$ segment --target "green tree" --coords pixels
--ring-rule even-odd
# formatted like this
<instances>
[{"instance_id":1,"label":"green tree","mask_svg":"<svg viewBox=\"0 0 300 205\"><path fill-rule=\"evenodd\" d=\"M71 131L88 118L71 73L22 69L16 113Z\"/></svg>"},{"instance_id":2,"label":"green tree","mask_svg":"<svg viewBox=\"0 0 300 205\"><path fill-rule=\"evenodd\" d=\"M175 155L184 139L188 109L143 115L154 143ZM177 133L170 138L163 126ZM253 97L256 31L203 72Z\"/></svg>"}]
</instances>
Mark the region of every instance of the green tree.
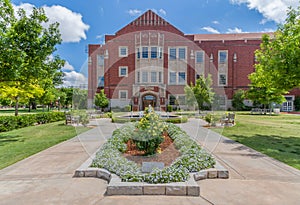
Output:
<instances>
[{"instance_id":1,"label":"green tree","mask_svg":"<svg viewBox=\"0 0 300 205\"><path fill-rule=\"evenodd\" d=\"M74 88L73 91L73 97L72 102L73 100L73 105L74 109L87 109L87 90L82 90L78 88Z\"/></svg>"},{"instance_id":2,"label":"green tree","mask_svg":"<svg viewBox=\"0 0 300 205\"><path fill-rule=\"evenodd\" d=\"M190 88L193 92L199 108L199 110L203 110L205 107L206 106L204 105L211 106L212 103L214 98L214 93L212 90L212 82L211 75L209 74L206 79L205 77L201 75L199 79L197 79L195 84L194 86L191 82Z\"/></svg>"},{"instance_id":3,"label":"green tree","mask_svg":"<svg viewBox=\"0 0 300 205\"><path fill-rule=\"evenodd\" d=\"M51 24L46 28L42 27L48 20L43 10L44 9L34 8L31 14L27 16L23 9L18 10L17 17L14 16L14 12L10 1L6 0L1 0L0 3L1 8L0 15L0 74L0 90L16 104L16 110L15 115L18 115L18 103L20 99L27 98L26 103L32 98L40 97L45 90L54 86L62 82L63 75L61 69L65 62L58 57L59 56L50 57L56 49L56 45L61 43L61 37L58 28L58 23Z\"/></svg>"},{"instance_id":4,"label":"green tree","mask_svg":"<svg viewBox=\"0 0 300 205\"><path fill-rule=\"evenodd\" d=\"M245 96L245 91L243 90L238 90L234 93L232 101L232 107L236 109L237 110L244 110L245 106L244 104Z\"/></svg>"},{"instance_id":5,"label":"green tree","mask_svg":"<svg viewBox=\"0 0 300 205\"><path fill-rule=\"evenodd\" d=\"M101 93L97 93L95 96L95 101L94 103L97 107L101 108L102 112L104 108L108 106L109 102L109 101L105 94L103 89L99 92Z\"/></svg>"},{"instance_id":6,"label":"green tree","mask_svg":"<svg viewBox=\"0 0 300 205\"><path fill-rule=\"evenodd\" d=\"M287 17L284 24L279 26L273 36L263 35L262 41L260 50L256 50L256 56L258 63L255 65L256 71L249 76L251 82L249 94L250 99L255 100L265 105L269 104L271 102L281 103L285 100L282 95L285 94L292 89L300 86L300 63L299 59L300 53L300 6L296 9L298 10L290 8L288 12Z\"/></svg>"},{"instance_id":7,"label":"green tree","mask_svg":"<svg viewBox=\"0 0 300 205\"><path fill-rule=\"evenodd\" d=\"M196 99L193 91L192 88L193 85L191 83L191 86L186 85L184 89L185 93L186 104L190 110L195 110L195 108L197 105L197 101Z\"/></svg>"}]
</instances>

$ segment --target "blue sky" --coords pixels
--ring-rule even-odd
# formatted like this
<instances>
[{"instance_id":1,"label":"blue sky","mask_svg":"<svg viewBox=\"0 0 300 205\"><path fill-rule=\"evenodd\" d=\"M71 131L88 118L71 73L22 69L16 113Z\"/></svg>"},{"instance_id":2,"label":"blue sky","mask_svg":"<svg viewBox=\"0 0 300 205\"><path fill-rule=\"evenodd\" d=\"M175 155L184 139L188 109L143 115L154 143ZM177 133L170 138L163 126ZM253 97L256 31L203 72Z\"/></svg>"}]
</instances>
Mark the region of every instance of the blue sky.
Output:
<instances>
[{"instance_id":1,"label":"blue sky","mask_svg":"<svg viewBox=\"0 0 300 205\"><path fill-rule=\"evenodd\" d=\"M126 25L135 19L144 12L151 9L186 34L211 33L227 33L256 32L275 31L278 24L284 22L286 11L288 6L296 7L300 4L298 0L184 0L85 0L12 0L13 5L17 8L21 7L30 12L33 6L38 7L43 7L51 22L58 21L61 25L60 30L62 34L63 43L57 47L57 52L62 58L66 60L66 64L63 70L66 74L65 85L80 84L86 82L87 60L86 48L88 44L92 44L103 43L103 38L105 34L113 34Z\"/></svg>"}]
</instances>

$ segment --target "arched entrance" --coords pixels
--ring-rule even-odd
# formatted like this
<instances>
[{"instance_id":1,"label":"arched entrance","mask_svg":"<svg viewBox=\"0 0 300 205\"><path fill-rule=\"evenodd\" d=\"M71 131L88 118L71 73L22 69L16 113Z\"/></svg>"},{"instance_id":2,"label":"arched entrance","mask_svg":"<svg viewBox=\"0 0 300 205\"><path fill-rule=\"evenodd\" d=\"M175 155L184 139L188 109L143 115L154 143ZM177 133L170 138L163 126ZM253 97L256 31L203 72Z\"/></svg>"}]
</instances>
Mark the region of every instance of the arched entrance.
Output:
<instances>
[{"instance_id":1,"label":"arched entrance","mask_svg":"<svg viewBox=\"0 0 300 205\"><path fill-rule=\"evenodd\" d=\"M156 106L156 96L151 94L147 94L143 96L142 99L143 110L145 110L145 108L149 107L150 104L154 109Z\"/></svg>"}]
</instances>

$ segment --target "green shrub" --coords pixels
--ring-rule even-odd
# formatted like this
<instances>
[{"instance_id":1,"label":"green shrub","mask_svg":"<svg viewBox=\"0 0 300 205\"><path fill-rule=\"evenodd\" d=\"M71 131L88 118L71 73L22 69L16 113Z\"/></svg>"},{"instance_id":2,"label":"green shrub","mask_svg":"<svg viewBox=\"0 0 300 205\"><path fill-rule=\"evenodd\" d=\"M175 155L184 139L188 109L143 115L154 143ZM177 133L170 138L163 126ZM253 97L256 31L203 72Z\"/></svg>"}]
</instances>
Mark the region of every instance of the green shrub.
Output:
<instances>
[{"instance_id":1,"label":"green shrub","mask_svg":"<svg viewBox=\"0 0 300 205\"><path fill-rule=\"evenodd\" d=\"M25 127L32 126L35 124L43 124L52 122L61 121L65 119L65 117L64 113L60 112L47 112L43 113L31 114L26 115L12 116L0 116L0 132L4 132L8 131Z\"/></svg>"},{"instance_id":2,"label":"green shrub","mask_svg":"<svg viewBox=\"0 0 300 205\"><path fill-rule=\"evenodd\" d=\"M126 151L126 146L125 142L132 138L133 134L138 123L129 123L114 131L112 136L101 148L97 154L90 167L97 167L106 169L111 172L116 174L121 177L122 181L135 182L160 183L181 182L187 181L189 177L189 173L213 167L215 162L212 156L201 149L201 147L176 125L169 123L167 125L169 135L174 141L176 148L180 150L181 156L176 159L170 166L160 170L156 169L149 173L141 173L141 167L134 162L129 160L122 156L122 153Z\"/></svg>"},{"instance_id":3,"label":"green shrub","mask_svg":"<svg viewBox=\"0 0 300 205\"><path fill-rule=\"evenodd\" d=\"M176 124L182 123L186 123L188 121L188 117L184 116L180 117L170 118L168 118L163 121Z\"/></svg>"},{"instance_id":4,"label":"green shrub","mask_svg":"<svg viewBox=\"0 0 300 205\"><path fill-rule=\"evenodd\" d=\"M173 109L172 105L167 105L167 112L172 112L173 110Z\"/></svg>"}]
</instances>

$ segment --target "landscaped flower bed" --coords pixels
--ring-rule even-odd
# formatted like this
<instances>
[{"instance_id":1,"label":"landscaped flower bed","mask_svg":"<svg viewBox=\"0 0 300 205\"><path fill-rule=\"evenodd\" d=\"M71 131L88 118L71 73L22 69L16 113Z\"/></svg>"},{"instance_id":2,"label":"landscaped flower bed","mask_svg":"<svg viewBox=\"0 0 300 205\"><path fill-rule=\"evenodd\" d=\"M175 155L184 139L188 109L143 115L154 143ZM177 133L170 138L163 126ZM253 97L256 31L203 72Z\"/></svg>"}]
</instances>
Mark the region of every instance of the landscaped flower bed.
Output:
<instances>
[{"instance_id":1,"label":"landscaped flower bed","mask_svg":"<svg viewBox=\"0 0 300 205\"><path fill-rule=\"evenodd\" d=\"M150 113L148 117L150 121L143 121L132 123L128 123L113 132L113 136L105 143L96 155L96 157L93 161L91 166L93 167L104 168L111 172L120 176L123 181L134 182L163 183L188 181L190 171L194 172L213 167L215 162L211 155L207 153L183 131L176 125L159 121ZM137 133L140 134L143 130L145 134L148 130L151 134L150 140L154 136L156 137L158 132L159 133L166 131L174 141L175 147L180 151L180 156L169 166L161 170L157 169L154 170L150 173L142 173L141 166L132 161L129 160L121 155L126 151L127 147L126 143L130 140L141 140L140 138L136 138ZM149 138L149 134L143 137L145 138ZM152 117L156 121L151 121ZM150 128L153 131L149 131Z\"/></svg>"}]
</instances>

